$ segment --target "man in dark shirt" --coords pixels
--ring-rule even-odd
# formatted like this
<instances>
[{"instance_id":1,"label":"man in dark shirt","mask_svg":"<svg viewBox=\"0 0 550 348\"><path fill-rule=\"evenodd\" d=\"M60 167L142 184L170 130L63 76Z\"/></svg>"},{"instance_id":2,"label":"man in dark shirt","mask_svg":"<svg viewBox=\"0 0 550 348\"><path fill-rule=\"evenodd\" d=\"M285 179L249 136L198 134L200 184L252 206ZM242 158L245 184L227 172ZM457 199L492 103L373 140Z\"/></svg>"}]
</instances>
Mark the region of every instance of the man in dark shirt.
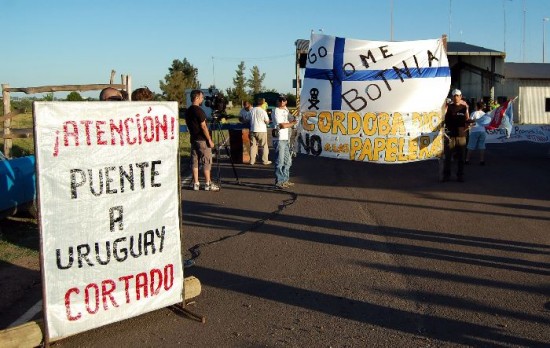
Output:
<instances>
[{"instance_id":1,"label":"man in dark shirt","mask_svg":"<svg viewBox=\"0 0 550 348\"><path fill-rule=\"evenodd\" d=\"M204 94L199 90L193 90L190 95L192 105L188 107L185 113L186 124L190 135L191 151L191 165L193 178L192 189L196 191L200 189L199 176L198 178L199 160L202 165L205 179L205 183L204 190L209 191L219 191L219 186L211 182L211 176L212 154L211 150L214 146L206 122L206 115L200 106L204 99Z\"/></svg>"},{"instance_id":2,"label":"man in dark shirt","mask_svg":"<svg viewBox=\"0 0 550 348\"><path fill-rule=\"evenodd\" d=\"M452 99L451 103L447 105L444 122L446 135L444 138L444 158L443 181L447 181L450 179L451 169L451 159L456 153L458 162L457 177L457 181L462 182L464 181L464 169L466 138L466 125L469 119L468 105L462 99L462 94L460 90L454 89L452 92Z\"/></svg>"}]
</instances>

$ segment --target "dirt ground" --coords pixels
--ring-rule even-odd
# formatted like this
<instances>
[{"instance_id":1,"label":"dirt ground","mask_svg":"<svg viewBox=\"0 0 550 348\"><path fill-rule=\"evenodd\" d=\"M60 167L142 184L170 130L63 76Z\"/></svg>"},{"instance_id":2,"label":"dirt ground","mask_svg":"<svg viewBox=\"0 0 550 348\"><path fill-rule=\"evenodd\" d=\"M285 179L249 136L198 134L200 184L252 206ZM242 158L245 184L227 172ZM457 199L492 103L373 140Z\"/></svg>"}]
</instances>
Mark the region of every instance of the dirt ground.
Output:
<instances>
[{"instance_id":1,"label":"dirt ground","mask_svg":"<svg viewBox=\"0 0 550 348\"><path fill-rule=\"evenodd\" d=\"M36 220L26 214L21 214L0 220L0 314L0 329L5 329L25 313L31 307L41 299L41 281L39 255L39 234Z\"/></svg>"}]
</instances>

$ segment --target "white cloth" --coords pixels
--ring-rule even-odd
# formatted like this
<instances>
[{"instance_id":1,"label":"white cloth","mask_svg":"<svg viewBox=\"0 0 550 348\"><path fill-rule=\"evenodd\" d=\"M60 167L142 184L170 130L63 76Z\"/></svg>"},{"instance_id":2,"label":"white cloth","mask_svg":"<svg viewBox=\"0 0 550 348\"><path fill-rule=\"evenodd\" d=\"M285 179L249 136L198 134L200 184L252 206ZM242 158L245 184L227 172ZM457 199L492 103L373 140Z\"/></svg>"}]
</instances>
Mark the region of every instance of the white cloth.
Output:
<instances>
[{"instance_id":1,"label":"white cloth","mask_svg":"<svg viewBox=\"0 0 550 348\"><path fill-rule=\"evenodd\" d=\"M289 122L288 116L289 114L288 109L284 108L280 108L278 107L274 109L274 123L276 127L280 124ZM279 131L279 135L278 140L289 140L289 128L280 128Z\"/></svg>"},{"instance_id":2,"label":"white cloth","mask_svg":"<svg viewBox=\"0 0 550 348\"><path fill-rule=\"evenodd\" d=\"M470 114L470 120L476 121L478 120L485 115L485 112L479 110ZM485 132L485 127L477 123L470 129L470 133L477 132Z\"/></svg>"},{"instance_id":3,"label":"white cloth","mask_svg":"<svg viewBox=\"0 0 550 348\"><path fill-rule=\"evenodd\" d=\"M254 107L251 112L250 125L250 131L253 132L267 132L267 123L269 122L269 118L266 111L261 107Z\"/></svg>"}]
</instances>

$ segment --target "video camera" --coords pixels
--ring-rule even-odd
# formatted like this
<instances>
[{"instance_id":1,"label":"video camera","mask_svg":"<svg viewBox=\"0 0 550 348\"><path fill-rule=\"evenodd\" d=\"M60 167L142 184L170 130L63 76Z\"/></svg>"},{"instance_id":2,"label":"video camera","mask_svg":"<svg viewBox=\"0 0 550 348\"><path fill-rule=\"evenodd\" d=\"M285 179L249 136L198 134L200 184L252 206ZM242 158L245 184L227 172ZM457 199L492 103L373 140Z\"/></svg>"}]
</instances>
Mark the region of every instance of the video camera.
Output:
<instances>
[{"instance_id":1,"label":"video camera","mask_svg":"<svg viewBox=\"0 0 550 348\"><path fill-rule=\"evenodd\" d=\"M205 94L205 98L204 105L212 110L212 117L216 118L220 117L223 118L227 118L226 110L227 102L224 96L220 93L219 93L217 89L209 88L208 90L209 94Z\"/></svg>"}]
</instances>

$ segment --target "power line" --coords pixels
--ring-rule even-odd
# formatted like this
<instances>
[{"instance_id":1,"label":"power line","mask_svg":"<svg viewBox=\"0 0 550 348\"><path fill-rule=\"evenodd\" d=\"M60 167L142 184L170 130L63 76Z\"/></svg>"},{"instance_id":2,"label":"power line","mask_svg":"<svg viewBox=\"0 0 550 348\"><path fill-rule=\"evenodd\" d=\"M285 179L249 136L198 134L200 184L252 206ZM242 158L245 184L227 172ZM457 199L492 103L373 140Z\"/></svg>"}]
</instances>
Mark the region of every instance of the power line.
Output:
<instances>
[{"instance_id":1,"label":"power line","mask_svg":"<svg viewBox=\"0 0 550 348\"><path fill-rule=\"evenodd\" d=\"M212 57L213 61L215 58L216 60L227 61L248 61L252 60L261 61L265 61L279 59L293 56L296 54L292 53L294 54L289 54L273 56L259 57Z\"/></svg>"}]
</instances>

